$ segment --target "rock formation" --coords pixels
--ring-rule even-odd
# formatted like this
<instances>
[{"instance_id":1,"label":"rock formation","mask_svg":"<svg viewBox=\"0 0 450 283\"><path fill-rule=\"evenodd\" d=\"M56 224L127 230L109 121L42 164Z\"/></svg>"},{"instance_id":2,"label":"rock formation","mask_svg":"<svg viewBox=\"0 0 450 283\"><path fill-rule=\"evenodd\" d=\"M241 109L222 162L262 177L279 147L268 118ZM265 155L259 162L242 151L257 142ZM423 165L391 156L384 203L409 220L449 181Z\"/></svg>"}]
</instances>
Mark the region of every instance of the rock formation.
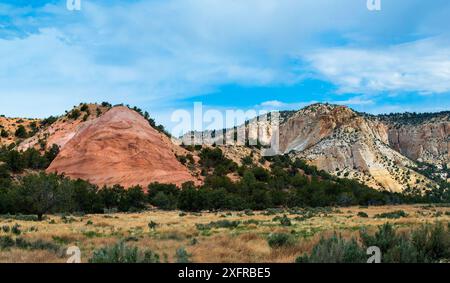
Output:
<instances>
[{"instance_id":1,"label":"rock formation","mask_svg":"<svg viewBox=\"0 0 450 283\"><path fill-rule=\"evenodd\" d=\"M84 179L98 185L110 185L119 184L125 187L130 187L136 185L146 186L153 182L181 184L187 181L196 181L185 167L177 161L175 154L178 149L173 145L170 139L150 126L147 120L138 113L125 107L114 107L99 118L85 122L64 145L56 158L46 171L62 173L69 177Z\"/></svg>"}]
</instances>

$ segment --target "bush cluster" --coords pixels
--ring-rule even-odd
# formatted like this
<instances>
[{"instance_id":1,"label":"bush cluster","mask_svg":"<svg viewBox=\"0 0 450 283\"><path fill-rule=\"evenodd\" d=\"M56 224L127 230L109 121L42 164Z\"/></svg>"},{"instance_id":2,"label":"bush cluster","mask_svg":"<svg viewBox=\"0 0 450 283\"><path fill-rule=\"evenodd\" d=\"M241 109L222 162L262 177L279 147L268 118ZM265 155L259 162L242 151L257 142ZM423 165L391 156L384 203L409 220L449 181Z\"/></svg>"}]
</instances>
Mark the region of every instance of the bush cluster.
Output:
<instances>
[{"instance_id":1,"label":"bush cluster","mask_svg":"<svg viewBox=\"0 0 450 283\"><path fill-rule=\"evenodd\" d=\"M9 177L8 171L15 173L20 173L24 171L24 169L32 169L37 170L42 169L46 169L55 158L59 152L59 148L57 145L53 145L53 146L42 154L37 150L33 148L30 148L22 152L14 150L7 149L4 145L0 150L0 163L3 162L4 164L0 166L0 179L5 179Z\"/></svg>"},{"instance_id":2,"label":"bush cluster","mask_svg":"<svg viewBox=\"0 0 450 283\"><path fill-rule=\"evenodd\" d=\"M149 250L143 251L139 250L137 247L127 246L124 242L120 242L110 247L105 247L94 251L93 255L89 261L91 263L160 263L160 256L156 253Z\"/></svg>"},{"instance_id":3,"label":"bush cluster","mask_svg":"<svg viewBox=\"0 0 450 283\"><path fill-rule=\"evenodd\" d=\"M247 209L260 210L275 207L312 207L335 206L392 204L418 201L417 197L406 196L395 193L377 191L357 182L352 180L337 178L306 164L303 160L292 160L287 156L279 156L270 158L272 165L271 171L253 164L239 166L225 157L219 148L202 149L200 153L200 163L206 176L204 186L196 187L191 183L185 183L180 191L175 185L153 184L149 185L149 203L162 209L179 209L188 211L211 210L243 210ZM237 182L232 182L227 175L229 173L239 174L242 178Z\"/></svg>"},{"instance_id":4,"label":"bush cluster","mask_svg":"<svg viewBox=\"0 0 450 283\"><path fill-rule=\"evenodd\" d=\"M147 199L142 187L134 187L127 189L120 186L106 187L100 188L82 180L72 180L68 178L54 174L37 173L24 176L18 183L12 183L7 187L0 187L0 214L32 214L37 215L37 220L42 220L45 213L75 213L79 212L88 213L101 213L113 211L129 212L141 210L145 208Z\"/></svg>"},{"instance_id":5,"label":"bush cluster","mask_svg":"<svg viewBox=\"0 0 450 283\"><path fill-rule=\"evenodd\" d=\"M450 259L450 234L449 227L445 227L441 222L434 224L426 224L414 230L407 234L396 231L394 227L390 224L385 224L379 227L377 232L373 235L369 235L364 229L360 231L361 242L359 243L354 239L346 240L340 235L335 235L328 239L322 238L309 255L305 254L297 258L296 263L366 263L368 257L366 253L368 247L377 246L382 252L381 258L383 263L431 263L448 262Z\"/></svg>"}]
</instances>

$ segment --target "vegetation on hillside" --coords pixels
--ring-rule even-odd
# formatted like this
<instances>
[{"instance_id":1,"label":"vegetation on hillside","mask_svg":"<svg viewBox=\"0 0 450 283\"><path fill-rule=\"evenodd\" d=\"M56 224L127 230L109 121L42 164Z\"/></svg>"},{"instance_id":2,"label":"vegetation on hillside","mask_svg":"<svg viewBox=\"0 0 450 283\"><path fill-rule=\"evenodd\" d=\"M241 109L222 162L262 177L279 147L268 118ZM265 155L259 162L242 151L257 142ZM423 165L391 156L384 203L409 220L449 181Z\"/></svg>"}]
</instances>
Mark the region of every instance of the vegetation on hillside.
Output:
<instances>
[{"instance_id":1,"label":"vegetation on hillside","mask_svg":"<svg viewBox=\"0 0 450 283\"><path fill-rule=\"evenodd\" d=\"M21 174L25 169L44 170L58 153L57 147L53 147L42 155L35 149L20 152L3 148L0 151L0 214L9 213L35 214L41 219L45 213L69 212L100 213L111 211L137 211L145 209L149 204L166 210L177 209L188 211L215 210L243 210L247 209L260 210L275 207L312 207L391 204L436 201L450 201L448 190L440 194L439 199L434 195L430 196L406 195L395 193L377 191L352 180L337 178L308 165L304 161L297 159L293 161L287 156L270 157L271 170L260 167L248 160L240 166L225 157L219 148L203 148L200 153L202 170L205 176L204 185L197 187L191 182L187 182L179 188L172 184L150 184L146 194L140 186L126 189L118 185L100 188L85 181L71 179L53 174L37 173ZM240 176L240 180L233 182L227 174L236 174Z\"/></svg>"},{"instance_id":2,"label":"vegetation on hillside","mask_svg":"<svg viewBox=\"0 0 450 283\"><path fill-rule=\"evenodd\" d=\"M252 163L247 157L243 166L239 166L225 157L219 148L206 148L200 151L202 171L206 177L204 185L197 188L191 183L184 184L181 191L175 185L157 184L150 184L149 189L149 200L151 204L164 209L178 209L194 211L208 209L212 210L223 209L241 210L246 209L265 209L271 207L310 207L389 204L423 202L431 201L440 202L450 201L449 190L445 191L438 197L434 194L423 196L415 194L406 195L384 191L377 191L355 181L333 177L327 173L309 165L300 159L292 160L287 156L280 156L267 158L271 163L271 169L267 170ZM238 174L241 178L236 182L232 182L227 174Z\"/></svg>"}]
</instances>

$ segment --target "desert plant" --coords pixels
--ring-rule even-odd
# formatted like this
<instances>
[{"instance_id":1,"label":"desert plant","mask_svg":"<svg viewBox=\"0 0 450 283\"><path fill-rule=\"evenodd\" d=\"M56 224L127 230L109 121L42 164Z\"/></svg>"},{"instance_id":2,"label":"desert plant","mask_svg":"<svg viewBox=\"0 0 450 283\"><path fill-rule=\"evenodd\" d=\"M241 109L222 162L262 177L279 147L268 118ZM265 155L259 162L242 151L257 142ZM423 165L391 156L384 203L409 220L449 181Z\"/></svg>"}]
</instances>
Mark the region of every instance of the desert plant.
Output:
<instances>
[{"instance_id":1,"label":"desert plant","mask_svg":"<svg viewBox=\"0 0 450 283\"><path fill-rule=\"evenodd\" d=\"M426 224L416 230L412 234L412 241L418 252L418 256L420 257L421 261L428 262L437 262L442 259L450 259L450 232L447 226L447 230L442 223L438 223L434 225Z\"/></svg>"},{"instance_id":2,"label":"desert plant","mask_svg":"<svg viewBox=\"0 0 450 283\"><path fill-rule=\"evenodd\" d=\"M373 236L368 234L365 229L360 230L360 235L361 239L365 246L369 247L371 246L375 246L379 247L382 251L386 251L394 247L398 244L400 240L396 233L394 228L392 224L386 223L378 228L378 231Z\"/></svg>"},{"instance_id":3,"label":"desert plant","mask_svg":"<svg viewBox=\"0 0 450 283\"><path fill-rule=\"evenodd\" d=\"M368 218L369 217L367 213L360 211L362 212L358 212L357 216L363 218Z\"/></svg>"},{"instance_id":4,"label":"desert plant","mask_svg":"<svg viewBox=\"0 0 450 283\"><path fill-rule=\"evenodd\" d=\"M189 243L191 243L189 244L193 246L198 244L198 242L197 238L192 238Z\"/></svg>"},{"instance_id":5,"label":"desert plant","mask_svg":"<svg viewBox=\"0 0 450 283\"><path fill-rule=\"evenodd\" d=\"M13 239L9 236L1 236L0 239L0 249L6 249L14 246L15 243Z\"/></svg>"},{"instance_id":6,"label":"desert plant","mask_svg":"<svg viewBox=\"0 0 450 283\"><path fill-rule=\"evenodd\" d=\"M16 223L16 224L12 226L11 231L12 233L16 235L20 235L21 233L20 227L21 227L20 225Z\"/></svg>"},{"instance_id":7,"label":"desert plant","mask_svg":"<svg viewBox=\"0 0 450 283\"><path fill-rule=\"evenodd\" d=\"M206 230L214 228L225 228L232 229L237 228L240 224L242 222L238 221L220 220L221 221L211 222L208 224L196 224L197 229L200 230Z\"/></svg>"},{"instance_id":8,"label":"desert plant","mask_svg":"<svg viewBox=\"0 0 450 283\"><path fill-rule=\"evenodd\" d=\"M155 230L158 225L156 222L152 221L151 220L148 224L149 229L154 230Z\"/></svg>"},{"instance_id":9,"label":"desert plant","mask_svg":"<svg viewBox=\"0 0 450 283\"><path fill-rule=\"evenodd\" d=\"M290 219L285 215L280 219L280 224L283 226L291 226L292 224Z\"/></svg>"},{"instance_id":10,"label":"desert plant","mask_svg":"<svg viewBox=\"0 0 450 283\"><path fill-rule=\"evenodd\" d=\"M375 215L375 218L380 218L397 219L403 217L407 217L408 215L405 211L401 210L397 210L399 211L388 212Z\"/></svg>"},{"instance_id":11,"label":"desert plant","mask_svg":"<svg viewBox=\"0 0 450 283\"><path fill-rule=\"evenodd\" d=\"M176 262L179 263L191 263L190 258L192 255L188 253L185 249L186 248L180 247L182 248L177 249L175 257L176 257Z\"/></svg>"},{"instance_id":12,"label":"desert plant","mask_svg":"<svg viewBox=\"0 0 450 283\"><path fill-rule=\"evenodd\" d=\"M273 248L279 248L288 246L292 246L295 242L295 241L292 235L285 233L272 233L274 234L270 234L267 240L270 247Z\"/></svg>"},{"instance_id":13,"label":"desert plant","mask_svg":"<svg viewBox=\"0 0 450 283\"><path fill-rule=\"evenodd\" d=\"M306 255L301 256L296 259L296 263L362 263L366 262L366 253L364 249L358 245L358 244L354 238L349 241L343 239L341 235L335 235L328 239L322 238L319 242L314 248L310 256Z\"/></svg>"},{"instance_id":14,"label":"desert plant","mask_svg":"<svg viewBox=\"0 0 450 283\"><path fill-rule=\"evenodd\" d=\"M105 247L95 251L94 252L92 258L88 261L91 263L159 263L160 259L159 255L150 251L140 251L137 247L133 247L125 245L124 242L120 242L115 245L110 247Z\"/></svg>"},{"instance_id":15,"label":"desert plant","mask_svg":"<svg viewBox=\"0 0 450 283\"><path fill-rule=\"evenodd\" d=\"M15 243L16 247L23 249L34 250L47 250L56 253L60 251L60 246L54 243L41 240L40 239L36 241L30 241L20 237L16 238Z\"/></svg>"}]
</instances>

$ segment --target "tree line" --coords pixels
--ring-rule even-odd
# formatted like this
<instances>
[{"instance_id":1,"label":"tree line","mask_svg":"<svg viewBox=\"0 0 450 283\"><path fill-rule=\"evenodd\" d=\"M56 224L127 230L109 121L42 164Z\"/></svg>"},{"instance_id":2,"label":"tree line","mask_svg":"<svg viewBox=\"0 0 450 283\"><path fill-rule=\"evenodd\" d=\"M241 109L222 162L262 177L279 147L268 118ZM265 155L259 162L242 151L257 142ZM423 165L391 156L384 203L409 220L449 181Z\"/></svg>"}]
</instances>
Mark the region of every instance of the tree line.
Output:
<instances>
[{"instance_id":1,"label":"tree line","mask_svg":"<svg viewBox=\"0 0 450 283\"><path fill-rule=\"evenodd\" d=\"M152 183L145 189L139 186L126 189L118 185L99 187L82 180L72 180L62 175L39 173L20 175L13 175L16 159L30 160L26 156L33 156L32 151L20 153L12 151L1 153L0 158L4 163L0 165L0 214L36 214L40 220L46 213L88 213L131 212L140 211L152 206L167 210L199 211L204 210L259 210L277 207L311 207L391 204L429 202L450 202L449 191L424 196L411 193L407 195L375 190L353 180L338 178L309 165L299 159L293 160L287 156L280 156L265 158L271 162L270 171L253 163L250 157L245 158L241 166L226 158L219 148L203 148L200 153L202 172L205 176L204 185L196 186L191 182L184 183L180 188L173 184ZM241 176L240 181L234 182L227 176L230 172ZM42 158L51 158L52 154L47 152L48 157L44 154ZM33 166L33 162L25 162L29 166Z\"/></svg>"}]
</instances>

